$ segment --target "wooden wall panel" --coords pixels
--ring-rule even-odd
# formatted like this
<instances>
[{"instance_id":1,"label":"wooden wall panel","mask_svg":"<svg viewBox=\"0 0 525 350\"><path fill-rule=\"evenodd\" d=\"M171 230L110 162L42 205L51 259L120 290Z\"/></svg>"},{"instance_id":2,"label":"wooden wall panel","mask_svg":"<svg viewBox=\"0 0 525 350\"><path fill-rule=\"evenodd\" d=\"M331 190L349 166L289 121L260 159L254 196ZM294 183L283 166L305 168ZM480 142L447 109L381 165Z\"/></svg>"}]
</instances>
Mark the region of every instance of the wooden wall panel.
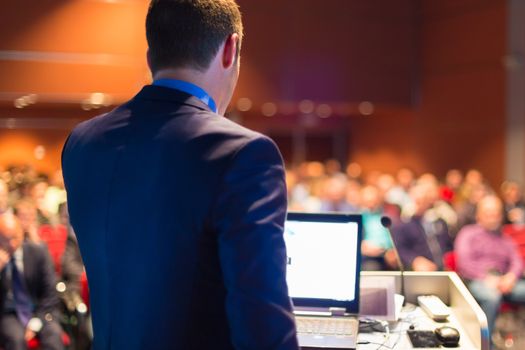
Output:
<instances>
[{"instance_id":1,"label":"wooden wall panel","mask_svg":"<svg viewBox=\"0 0 525 350\"><path fill-rule=\"evenodd\" d=\"M449 168L479 168L495 187L503 180L504 161L505 91L506 73L502 63L506 50L506 1L500 0L491 1L453 0L438 1L425 0L422 8L421 103L415 106L416 111L417 149L424 156L426 169L442 174Z\"/></svg>"},{"instance_id":2,"label":"wooden wall panel","mask_svg":"<svg viewBox=\"0 0 525 350\"><path fill-rule=\"evenodd\" d=\"M250 98L254 100L266 99L295 100L310 99L320 101L356 101L369 100L374 102L410 106L412 97L412 85L416 75L415 64L416 54L413 0L380 1L342 0L321 1L317 0L285 1L271 0L261 1L239 0L246 24L246 38L242 63L248 65L250 73L241 77L237 96ZM271 91L263 88L264 95L259 96L260 85L273 87ZM259 77L254 82L249 77L253 75Z\"/></svg>"}]
</instances>

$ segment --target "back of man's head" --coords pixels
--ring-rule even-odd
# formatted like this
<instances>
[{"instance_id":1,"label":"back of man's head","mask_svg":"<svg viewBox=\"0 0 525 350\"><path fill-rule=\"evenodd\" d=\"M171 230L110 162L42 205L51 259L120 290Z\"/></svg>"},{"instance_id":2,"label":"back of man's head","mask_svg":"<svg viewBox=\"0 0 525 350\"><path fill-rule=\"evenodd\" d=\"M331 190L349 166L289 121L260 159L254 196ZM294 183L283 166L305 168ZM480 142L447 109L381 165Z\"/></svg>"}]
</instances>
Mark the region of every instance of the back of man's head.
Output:
<instances>
[{"instance_id":1,"label":"back of man's head","mask_svg":"<svg viewBox=\"0 0 525 350\"><path fill-rule=\"evenodd\" d=\"M149 63L153 73L161 69L178 68L190 68L205 71L208 67L221 46L230 35L237 33L241 39L243 30L240 11L234 0L152 0L149 9L146 20L146 32L149 49ZM240 41L237 48L239 53Z\"/></svg>"}]
</instances>

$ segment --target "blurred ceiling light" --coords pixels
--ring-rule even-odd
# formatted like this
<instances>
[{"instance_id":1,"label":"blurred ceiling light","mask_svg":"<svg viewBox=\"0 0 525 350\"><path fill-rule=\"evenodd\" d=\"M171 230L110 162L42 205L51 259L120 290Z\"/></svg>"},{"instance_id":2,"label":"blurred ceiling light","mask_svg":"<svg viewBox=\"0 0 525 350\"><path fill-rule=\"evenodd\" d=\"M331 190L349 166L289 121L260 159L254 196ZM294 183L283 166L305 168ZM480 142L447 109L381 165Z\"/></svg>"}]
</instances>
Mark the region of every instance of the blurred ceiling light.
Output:
<instances>
[{"instance_id":1,"label":"blurred ceiling light","mask_svg":"<svg viewBox=\"0 0 525 350\"><path fill-rule=\"evenodd\" d=\"M277 112L277 108L276 104L271 102L267 102L262 105L261 110L262 114L267 117L271 117L275 115Z\"/></svg>"},{"instance_id":2,"label":"blurred ceiling light","mask_svg":"<svg viewBox=\"0 0 525 350\"><path fill-rule=\"evenodd\" d=\"M375 108L372 102L364 101L358 105L358 109L360 113L361 114L367 116L372 115L374 112Z\"/></svg>"},{"instance_id":3,"label":"blurred ceiling light","mask_svg":"<svg viewBox=\"0 0 525 350\"><path fill-rule=\"evenodd\" d=\"M317 106L316 111L317 115L321 118L327 118L331 116L332 114L332 107L327 104L321 104Z\"/></svg>"},{"instance_id":4,"label":"blurred ceiling light","mask_svg":"<svg viewBox=\"0 0 525 350\"><path fill-rule=\"evenodd\" d=\"M240 111L244 112L249 111L252 107L253 103L252 102L249 98L240 98L237 102L237 109Z\"/></svg>"},{"instance_id":5,"label":"blurred ceiling light","mask_svg":"<svg viewBox=\"0 0 525 350\"><path fill-rule=\"evenodd\" d=\"M18 98L14 100L14 105L15 107L20 109L36 103L39 97L35 94L29 94Z\"/></svg>"},{"instance_id":6,"label":"blurred ceiling light","mask_svg":"<svg viewBox=\"0 0 525 350\"><path fill-rule=\"evenodd\" d=\"M302 100L299 104L299 111L304 114L309 114L313 112L315 107L313 101L309 100Z\"/></svg>"},{"instance_id":7,"label":"blurred ceiling light","mask_svg":"<svg viewBox=\"0 0 525 350\"><path fill-rule=\"evenodd\" d=\"M104 93L100 93L96 92L98 93L92 93L90 97L90 102L94 105L98 105L100 106L104 104L106 99L105 95Z\"/></svg>"},{"instance_id":8,"label":"blurred ceiling light","mask_svg":"<svg viewBox=\"0 0 525 350\"><path fill-rule=\"evenodd\" d=\"M104 93L96 92L97 93L92 93L89 98L82 101L81 104L81 108L84 110L88 111L92 109L98 109L104 106L105 107L111 105L112 101L112 100L111 96Z\"/></svg>"},{"instance_id":9,"label":"blurred ceiling light","mask_svg":"<svg viewBox=\"0 0 525 350\"><path fill-rule=\"evenodd\" d=\"M19 109L23 108L27 106L27 104L24 98L22 97L14 100L14 106Z\"/></svg>"}]
</instances>

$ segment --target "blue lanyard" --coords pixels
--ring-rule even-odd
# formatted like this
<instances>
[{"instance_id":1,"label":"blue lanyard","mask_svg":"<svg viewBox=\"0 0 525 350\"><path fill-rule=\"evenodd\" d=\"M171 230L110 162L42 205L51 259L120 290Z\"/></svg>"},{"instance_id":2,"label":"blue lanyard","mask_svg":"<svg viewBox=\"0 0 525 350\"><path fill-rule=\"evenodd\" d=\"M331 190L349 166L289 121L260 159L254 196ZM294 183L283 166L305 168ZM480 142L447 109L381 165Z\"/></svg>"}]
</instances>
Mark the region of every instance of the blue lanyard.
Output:
<instances>
[{"instance_id":1,"label":"blue lanyard","mask_svg":"<svg viewBox=\"0 0 525 350\"><path fill-rule=\"evenodd\" d=\"M211 96L204 90L198 86L194 84L185 81L173 79L165 78L163 79L154 80L153 85L157 86L161 86L178 90L187 93L196 97L208 106L213 112L218 113L218 110L215 102Z\"/></svg>"}]
</instances>

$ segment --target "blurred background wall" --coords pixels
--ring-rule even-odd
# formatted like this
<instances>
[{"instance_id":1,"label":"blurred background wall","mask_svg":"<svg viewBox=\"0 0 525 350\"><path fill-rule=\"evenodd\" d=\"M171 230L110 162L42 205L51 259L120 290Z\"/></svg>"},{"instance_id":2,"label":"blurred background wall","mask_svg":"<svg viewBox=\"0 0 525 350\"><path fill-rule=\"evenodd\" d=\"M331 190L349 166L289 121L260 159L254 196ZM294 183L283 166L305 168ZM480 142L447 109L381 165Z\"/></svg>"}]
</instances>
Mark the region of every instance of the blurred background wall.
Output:
<instances>
[{"instance_id":1,"label":"blurred background wall","mask_svg":"<svg viewBox=\"0 0 525 350\"><path fill-rule=\"evenodd\" d=\"M260 1L238 0L243 14L246 34L242 53L241 78L227 117L271 136L279 145L287 163L291 165L306 160L338 159L343 163L358 162L365 173L375 170L393 172L405 165L417 171L443 175L448 168L479 168L493 185L509 177L524 181L523 167L512 165L525 161L514 157L524 154L525 113L515 101L525 99L520 78L523 74L521 56L512 47L519 47L521 39L511 40L521 28L509 13L524 10L513 0L330 0ZM0 166L28 163L40 170L49 172L59 167L61 146L73 126L80 121L108 110L132 97L151 78L146 65L144 23L147 0L20 0L3 4L0 20Z\"/></svg>"}]
</instances>

